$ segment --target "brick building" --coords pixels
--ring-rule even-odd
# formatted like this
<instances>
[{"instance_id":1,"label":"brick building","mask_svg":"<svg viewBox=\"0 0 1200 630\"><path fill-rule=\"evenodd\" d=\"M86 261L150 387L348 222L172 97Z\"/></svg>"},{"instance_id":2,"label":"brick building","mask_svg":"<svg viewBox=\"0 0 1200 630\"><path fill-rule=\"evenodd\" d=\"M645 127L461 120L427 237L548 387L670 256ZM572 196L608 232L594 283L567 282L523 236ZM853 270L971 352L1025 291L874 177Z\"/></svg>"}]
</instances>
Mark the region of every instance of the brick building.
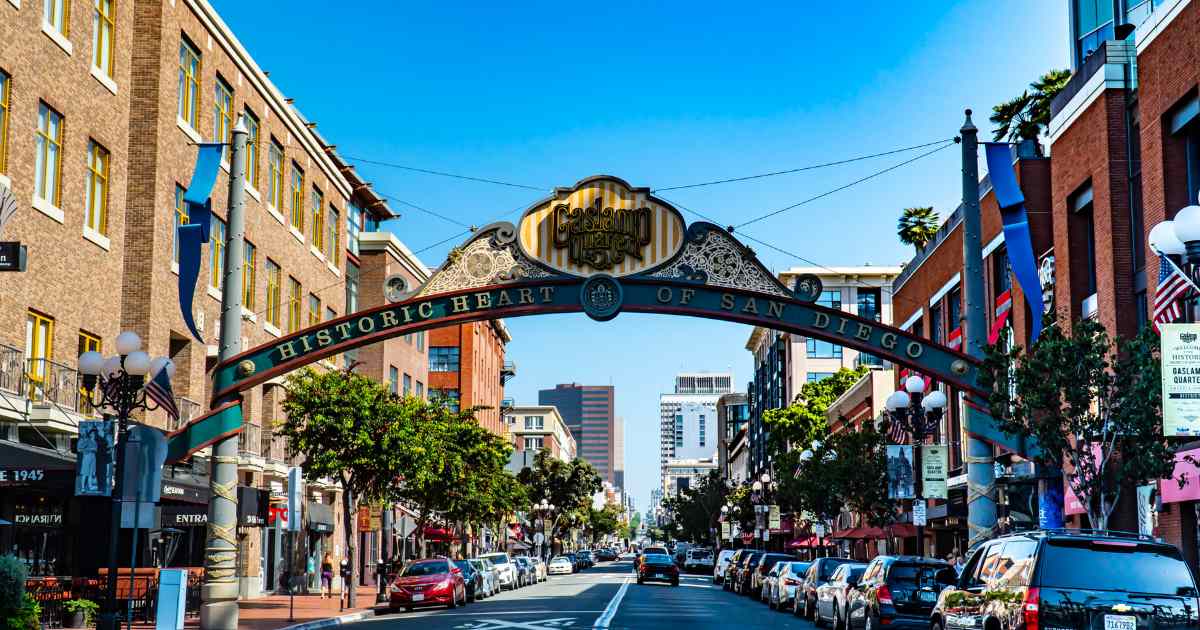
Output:
<instances>
[{"instance_id":1,"label":"brick building","mask_svg":"<svg viewBox=\"0 0 1200 630\"><path fill-rule=\"evenodd\" d=\"M428 332L428 382L415 381L413 393L421 397L428 386L428 396L441 396L456 408L485 407L477 415L480 425L498 435L505 435L506 429L502 418L505 408L511 406L505 401L503 390L505 383L515 375L515 364L505 360L505 346L512 338L502 320L492 320L441 327Z\"/></svg>"},{"instance_id":2,"label":"brick building","mask_svg":"<svg viewBox=\"0 0 1200 630\"><path fill-rule=\"evenodd\" d=\"M174 227L186 219L182 194L191 177L198 141L227 140L239 116L248 126L245 285L241 333L243 349L383 300L383 277L398 273L415 286L429 271L379 222L395 217L385 202L360 179L255 62L206 0L20 3L0 3L0 196L12 194L19 208L3 236L29 246L28 272L5 275L0 310L0 445L31 460L69 462L77 421L94 414L79 397L77 357L84 350L110 351L119 330L137 331L150 355L169 355L178 367L173 384L183 423L206 408L210 387L207 375L216 361L229 166L222 165L213 194L213 242L206 247L193 312L205 343L193 339L179 314ZM82 528L84 512L108 505L73 499L64 487L11 491L0 486L0 517L37 510L53 510L62 528L55 532L5 530L4 549L32 535L53 534L53 556L21 552L35 573L88 574L101 564L104 545L72 544L65 531L107 537L90 523ZM272 428L281 420L282 380L273 380L244 394L245 429L239 440L239 483L266 491L274 502L286 496L288 467L296 463ZM245 597L277 589L288 540L278 522L241 522L239 568ZM332 482L307 486L304 531L295 538L295 566L303 567L304 556L343 555L338 489ZM372 377L386 381L391 366L425 380L424 336L393 340L351 354ZM163 485L172 484L171 514L207 514L207 458L202 454L185 466L168 467ZM156 558L147 546L142 561L189 567L203 564L203 522L198 522L173 558ZM165 429L175 429L162 411L148 413L146 422ZM342 367L347 357L333 357L317 367Z\"/></svg>"},{"instance_id":3,"label":"brick building","mask_svg":"<svg viewBox=\"0 0 1200 630\"><path fill-rule=\"evenodd\" d=\"M613 386L586 386L575 383L557 385L552 389L539 390L539 405L555 405L577 442L577 455L590 463L604 482L614 483L613 455L615 446L614 425L615 394Z\"/></svg>"},{"instance_id":4,"label":"brick building","mask_svg":"<svg viewBox=\"0 0 1200 630\"><path fill-rule=\"evenodd\" d=\"M577 446L576 441L565 421L553 405L539 405L537 406L516 406L506 411L506 424L512 437L516 453L529 452L534 453L545 448L553 456L564 462L571 462L577 456ZM522 457L522 461L532 461L532 455L526 457Z\"/></svg>"}]
</instances>

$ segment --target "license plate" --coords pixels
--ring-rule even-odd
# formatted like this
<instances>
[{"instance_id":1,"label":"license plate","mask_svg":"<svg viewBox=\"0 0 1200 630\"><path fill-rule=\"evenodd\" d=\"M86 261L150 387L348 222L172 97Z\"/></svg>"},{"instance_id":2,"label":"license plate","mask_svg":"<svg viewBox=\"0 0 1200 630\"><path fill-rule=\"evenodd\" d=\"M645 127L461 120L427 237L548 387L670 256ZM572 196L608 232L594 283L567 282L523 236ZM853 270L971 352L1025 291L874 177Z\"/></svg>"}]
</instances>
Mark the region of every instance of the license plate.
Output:
<instances>
[{"instance_id":1,"label":"license plate","mask_svg":"<svg viewBox=\"0 0 1200 630\"><path fill-rule=\"evenodd\" d=\"M1104 622L1105 630L1136 630L1137 626L1137 620L1135 616L1129 615L1104 615Z\"/></svg>"},{"instance_id":2,"label":"license plate","mask_svg":"<svg viewBox=\"0 0 1200 630\"><path fill-rule=\"evenodd\" d=\"M937 599L937 594L931 591L919 591L918 594L918 601L925 603L936 603ZM1134 630L1136 629L1130 628L1129 630ZM1105 630L1111 630L1110 628Z\"/></svg>"},{"instance_id":3,"label":"license plate","mask_svg":"<svg viewBox=\"0 0 1200 630\"><path fill-rule=\"evenodd\" d=\"M421 601L423 601L424 597L424 595L420 593L414 593L412 596L412 601L416 602Z\"/></svg>"},{"instance_id":4,"label":"license plate","mask_svg":"<svg viewBox=\"0 0 1200 630\"><path fill-rule=\"evenodd\" d=\"M666 577L666 574L662 573L657 573L656 572L655 577Z\"/></svg>"}]
</instances>

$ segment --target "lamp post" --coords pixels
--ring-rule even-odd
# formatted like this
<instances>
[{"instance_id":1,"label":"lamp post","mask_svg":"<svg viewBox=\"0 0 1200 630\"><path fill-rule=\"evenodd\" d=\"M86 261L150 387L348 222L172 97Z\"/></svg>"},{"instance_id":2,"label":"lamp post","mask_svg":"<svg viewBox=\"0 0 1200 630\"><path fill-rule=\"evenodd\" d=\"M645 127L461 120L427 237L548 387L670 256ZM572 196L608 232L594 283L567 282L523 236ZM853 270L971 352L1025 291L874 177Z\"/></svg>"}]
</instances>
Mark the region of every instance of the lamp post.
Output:
<instances>
[{"instance_id":1,"label":"lamp post","mask_svg":"<svg viewBox=\"0 0 1200 630\"><path fill-rule=\"evenodd\" d=\"M925 395L925 380L915 375L907 378L904 382L904 389L895 392L886 400L885 405L890 422L899 423L910 432L914 446L914 479L915 489L913 503L924 501L921 470L921 448L927 436L936 433L936 428L947 402L947 396L937 389ZM918 556L924 556L924 524L916 524L918 549Z\"/></svg>"},{"instance_id":2,"label":"lamp post","mask_svg":"<svg viewBox=\"0 0 1200 630\"><path fill-rule=\"evenodd\" d=\"M172 361L162 356L152 360L146 352L141 350L142 341L136 333L127 331L119 334L115 343L117 354L106 358L96 351L89 351L80 355L78 363L83 379L83 393L90 406L101 411L107 421L114 417L117 423L114 484L111 500L106 601L97 621L98 630L116 630L119 626L116 594L118 557L117 552L121 519L121 501L125 463L124 446L128 435L130 418L136 411L152 411L158 408L147 396L144 388L146 376L165 370L168 377L173 377L176 369Z\"/></svg>"},{"instance_id":3,"label":"lamp post","mask_svg":"<svg viewBox=\"0 0 1200 630\"><path fill-rule=\"evenodd\" d=\"M1152 251L1161 257L1166 257L1170 264L1180 270L1194 287L1200 278L1200 205L1189 205L1179 210L1173 220L1165 220L1155 225L1148 234L1149 245Z\"/></svg>"},{"instance_id":4,"label":"lamp post","mask_svg":"<svg viewBox=\"0 0 1200 630\"><path fill-rule=\"evenodd\" d=\"M548 551L552 554L552 542L548 536L547 525L546 521L553 513L555 506L546 499L542 499L540 503L534 504L531 510L538 515L542 525L543 544L547 545ZM539 544L539 554L544 558L551 554L543 554Z\"/></svg>"}]
</instances>

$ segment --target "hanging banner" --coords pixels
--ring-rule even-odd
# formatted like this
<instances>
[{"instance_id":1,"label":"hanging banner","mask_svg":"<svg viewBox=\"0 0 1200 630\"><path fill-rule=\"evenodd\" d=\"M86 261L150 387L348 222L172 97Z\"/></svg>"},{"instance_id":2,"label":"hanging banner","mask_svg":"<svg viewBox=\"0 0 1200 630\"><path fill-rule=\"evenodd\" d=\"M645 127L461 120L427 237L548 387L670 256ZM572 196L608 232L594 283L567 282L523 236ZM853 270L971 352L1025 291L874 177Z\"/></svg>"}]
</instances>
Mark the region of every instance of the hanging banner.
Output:
<instances>
[{"instance_id":1,"label":"hanging banner","mask_svg":"<svg viewBox=\"0 0 1200 630\"><path fill-rule=\"evenodd\" d=\"M1162 418L1164 436L1200 436L1200 324L1194 323L1160 325L1161 340Z\"/></svg>"},{"instance_id":2,"label":"hanging banner","mask_svg":"<svg viewBox=\"0 0 1200 630\"><path fill-rule=\"evenodd\" d=\"M304 481L301 467L296 466L289 469L288 474L287 511L287 531L301 531L301 506L302 502Z\"/></svg>"},{"instance_id":3,"label":"hanging banner","mask_svg":"<svg viewBox=\"0 0 1200 630\"><path fill-rule=\"evenodd\" d=\"M210 241L211 213L210 195L216 180L225 145L221 143L200 143L193 174L183 199L187 212L188 223L176 227L179 256L178 291L182 316L185 324L198 341L204 342L201 333L195 325L192 305L202 257L202 245Z\"/></svg>"},{"instance_id":4,"label":"hanging banner","mask_svg":"<svg viewBox=\"0 0 1200 630\"><path fill-rule=\"evenodd\" d=\"M1036 342L1041 331L1044 306L1037 259L1033 251L1028 219L1024 204L1025 199L1017 180L1013 165L1012 145L1008 143L984 143L988 172L1002 220L1005 246L1010 265L1033 315L1029 323L1032 342Z\"/></svg>"},{"instance_id":5,"label":"hanging banner","mask_svg":"<svg viewBox=\"0 0 1200 630\"><path fill-rule=\"evenodd\" d=\"M888 494L888 499L912 499L915 494L915 479L913 467L913 445L887 445L887 454Z\"/></svg>"},{"instance_id":6,"label":"hanging banner","mask_svg":"<svg viewBox=\"0 0 1200 630\"><path fill-rule=\"evenodd\" d=\"M768 515L768 528L774 530L780 529L780 509L778 505L770 505Z\"/></svg>"},{"instance_id":7,"label":"hanging banner","mask_svg":"<svg viewBox=\"0 0 1200 630\"><path fill-rule=\"evenodd\" d=\"M732 540L732 530L731 523L727 522L721 522L721 538L724 540Z\"/></svg>"},{"instance_id":8,"label":"hanging banner","mask_svg":"<svg viewBox=\"0 0 1200 630\"><path fill-rule=\"evenodd\" d=\"M948 465L948 454L947 447L940 445L922 445L921 454L922 494L924 498L944 499L948 497L947 475Z\"/></svg>"},{"instance_id":9,"label":"hanging banner","mask_svg":"<svg viewBox=\"0 0 1200 630\"><path fill-rule=\"evenodd\" d=\"M75 484L75 496L111 496L114 475L115 449L115 423L111 422L90 420L79 422L79 436L76 449L78 454Z\"/></svg>"}]
</instances>

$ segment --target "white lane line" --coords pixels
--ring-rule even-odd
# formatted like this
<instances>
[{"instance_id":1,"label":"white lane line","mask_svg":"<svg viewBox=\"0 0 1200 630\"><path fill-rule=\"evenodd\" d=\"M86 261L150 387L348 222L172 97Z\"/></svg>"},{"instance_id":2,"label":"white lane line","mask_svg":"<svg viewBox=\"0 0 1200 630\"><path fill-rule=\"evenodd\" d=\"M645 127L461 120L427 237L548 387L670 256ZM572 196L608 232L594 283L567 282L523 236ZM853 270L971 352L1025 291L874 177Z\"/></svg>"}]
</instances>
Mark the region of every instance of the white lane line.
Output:
<instances>
[{"instance_id":1,"label":"white lane line","mask_svg":"<svg viewBox=\"0 0 1200 630\"><path fill-rule=\"evenodd\" d=\"M597 619L593 625L593 629L608 629L629 586L630 582L630 578L626 577L617 592L607 606L603 614Z\"/></svg>"}]
</instances>

